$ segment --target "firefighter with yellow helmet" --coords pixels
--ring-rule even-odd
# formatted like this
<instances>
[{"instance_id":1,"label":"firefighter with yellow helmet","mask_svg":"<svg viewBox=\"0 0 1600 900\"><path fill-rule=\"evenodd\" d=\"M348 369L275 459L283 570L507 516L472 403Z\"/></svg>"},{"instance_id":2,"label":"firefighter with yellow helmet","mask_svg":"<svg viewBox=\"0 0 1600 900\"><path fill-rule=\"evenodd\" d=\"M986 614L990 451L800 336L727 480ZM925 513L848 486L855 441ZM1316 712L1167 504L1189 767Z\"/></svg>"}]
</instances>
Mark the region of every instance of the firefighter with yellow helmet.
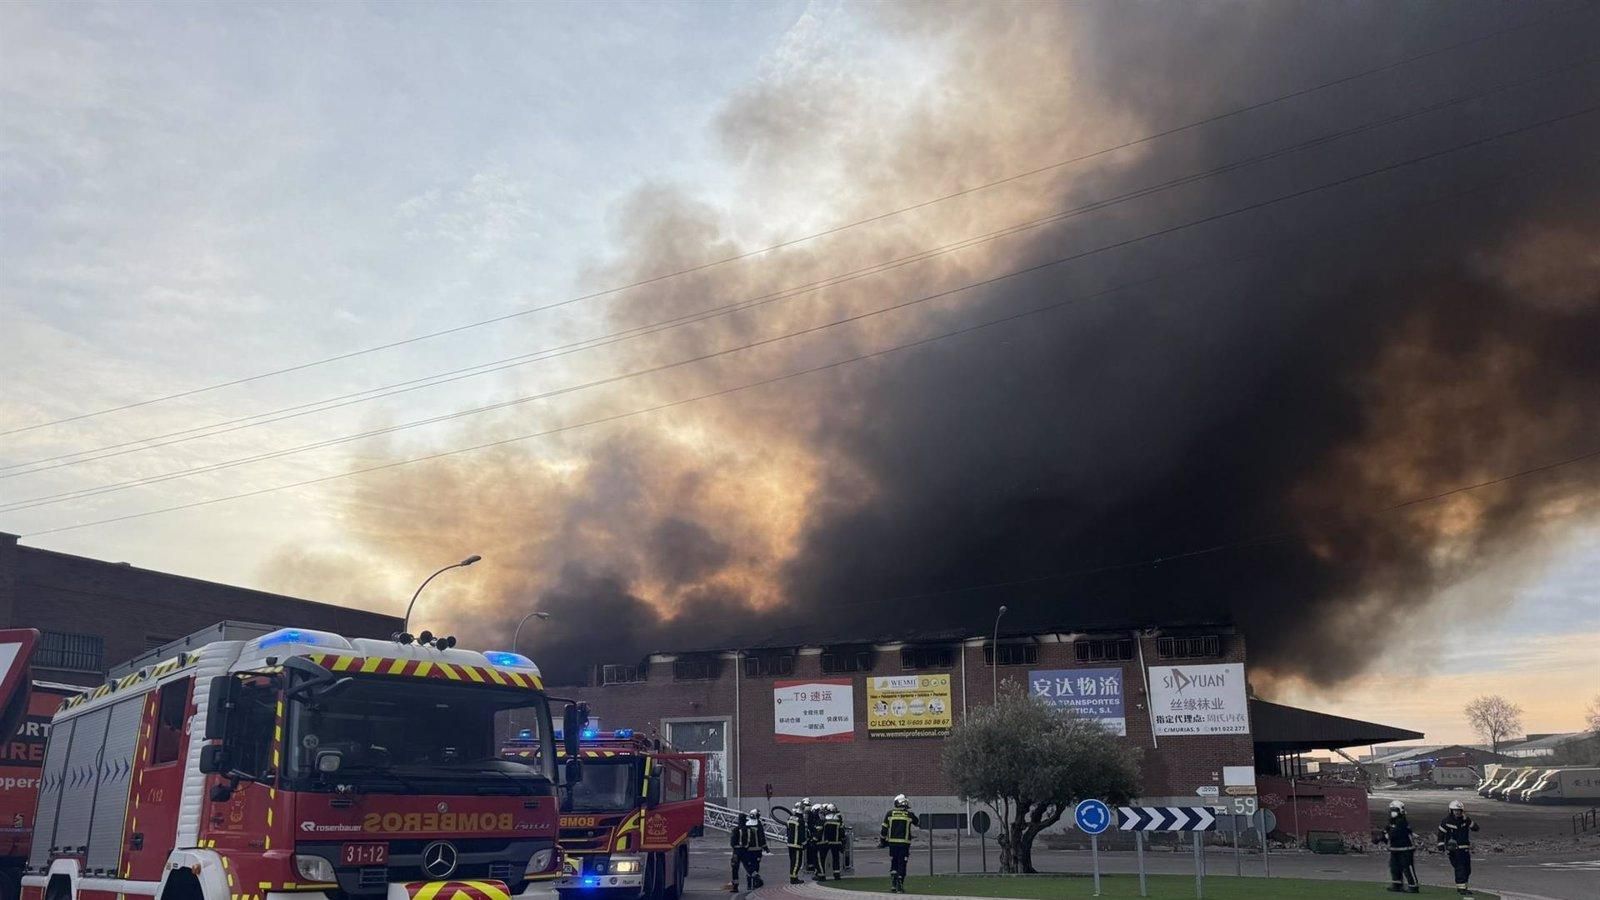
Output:
<instances>
[{"instance_id":1,"label":"firefighter with yellow helmet","mask_svg":"<svg viewBox=\"0 0 1600 900\"><path fill-rule=\"evenodd\" d=\"M892 808L886 813L880 831L880 845L887 846L890 852L891 893L905 893L905 881L914 829L920 824L917 816L910 810L908 800L904 794L899 794L894 799Z\"/></svg>"}]
</instances>

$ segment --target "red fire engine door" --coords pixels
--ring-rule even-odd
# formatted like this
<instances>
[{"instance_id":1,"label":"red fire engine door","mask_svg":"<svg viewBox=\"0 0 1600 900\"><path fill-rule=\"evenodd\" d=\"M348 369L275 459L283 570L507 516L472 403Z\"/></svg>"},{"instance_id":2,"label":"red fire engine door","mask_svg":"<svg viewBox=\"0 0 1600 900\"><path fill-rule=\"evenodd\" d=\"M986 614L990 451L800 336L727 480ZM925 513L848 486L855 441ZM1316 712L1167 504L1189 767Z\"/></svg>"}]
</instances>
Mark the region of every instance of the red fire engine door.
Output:
<instances>
[{"instance_id":1,"label":"red fire engine door","mask_svg":"<svg viewBox=\"0 0 1600 900\"><path fill-rule=\"evenodd\" d=\"M704 753L651 754L654 771L651 777L659 780L659 792L656 804L644 816L642 847L647 850L669 850L688 838L691 830L703 824L708 761Z\"/></svg>"}]
</instances>

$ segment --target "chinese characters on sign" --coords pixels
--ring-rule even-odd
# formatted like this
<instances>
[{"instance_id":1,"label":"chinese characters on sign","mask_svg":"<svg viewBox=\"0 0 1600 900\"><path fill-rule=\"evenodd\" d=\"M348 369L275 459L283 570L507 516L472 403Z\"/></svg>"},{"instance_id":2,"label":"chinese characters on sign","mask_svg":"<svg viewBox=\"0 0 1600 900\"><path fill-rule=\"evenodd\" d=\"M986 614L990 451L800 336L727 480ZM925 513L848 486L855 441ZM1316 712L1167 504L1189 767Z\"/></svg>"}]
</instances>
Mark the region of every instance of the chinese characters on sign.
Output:
<instances>
[{"instance_id":1,"label":"chinese characters on sign","mask_svg":"<svg viewBox=\"0 0 1600 900\"><path fill-rule=\"evenodd\" d=\"M937 737L948 734L952 724L951 701L951 680L949 674L872 677L867 678L867 703L868 737L875 738Z\"/></svg>"},{"instance_id":2,"label":"chinese characters on sign","mask_svg":"<svg viewBox=\"0 0 1600 900\"><path fill-rule=\"evenodd\" d=\"M1030 693L1057 707L1069 709L1082 718L1094 720L1112 734L1127 736L1124 703L1124 677L1122 668L1092 668L1084 669L1031 671L1029 675Z\"/></svg>"},{"instance_id":3,"label":"chinese characters on sign","mask_svg":"<svg viewBox=\"0 0 1600 900\"><path fill-rule=\"evenodd\" d=\"M1155 736L1176 735L1248 734L1249 728L1244 666L1240 664L1174 665L1150 667L1149 671L1151 690L1151 713Z\"/></svg>"},{"instance_id":4,"label":"chinese characters on sign","mask_svg":"<svg viewBox=\"0 0 1600 900\"><path fill-rule=\"evenodd\" d=\"M776 741L780 743L849 742L854 738L853 701L853 685L850 679L824 679L812 681L776 681L773 689Z\"/></svg>"}]
</instances>

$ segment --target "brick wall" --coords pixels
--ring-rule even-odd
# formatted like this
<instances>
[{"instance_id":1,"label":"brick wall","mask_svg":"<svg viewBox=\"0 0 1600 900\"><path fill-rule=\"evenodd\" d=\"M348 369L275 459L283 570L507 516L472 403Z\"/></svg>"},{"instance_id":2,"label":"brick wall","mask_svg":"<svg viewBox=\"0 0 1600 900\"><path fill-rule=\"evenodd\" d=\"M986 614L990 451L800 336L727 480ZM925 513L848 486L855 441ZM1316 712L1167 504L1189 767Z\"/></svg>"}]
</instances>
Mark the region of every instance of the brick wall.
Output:
<instances>
[{"instance_id":1,"label":"brick wall","mask_svg":"<svg viewBox=\"0 0 1600 900\"><path fill-rule=\"evenodd\" d=\"M718 678L704 681L674 681L671 661L652 662L646 683L554 689L556 693L588 701L605 729L629 727L666 734L663 722L674 719L728 719L729 730L728 793L739 795L741 807L759 805L769 784L775 800L806 795L833 800L851 798L872 806L900 791L918 798L918 809L957 809L940 768L941 738L901 739L868 738L865 676L901 674L899 649L876 650L871 673L823 676L820 654L803 652L796 657L794 673L780 679L851 678L854 683L855 738L849 743L779 744L774 732L773 677L749 678L738 672L738 714L735 718L735 658L725 653ZM1167 797L1194 802L1196 787L1221 783L1223 765L1253 765L1253 743L1248 735L1163 737L1155 747L1147 710L1144 680L1137 661L1078 663L1071 641L1040 644L1037 664L1000 667L1000 678L1025 682L1030 669L1122 668L1129 743L1144 749L1143 780L1145 798L1156 803ZM985 661L984 641L963 646L954 668L937 670L952 673L953 718L959 723L964 708L992 703L992 671ZM1241 636L1226 634L1219 658L1186 660L1193 663L1245 662L1245 647ZM1141 640L1147 664L1159 666L1155 638Z\"/></svg>"},{"instance_id":2,"label":"brick wall","mask_svg":"<svg viewBox=\"0 0 1600 900\"><path fill-rule=\"evenodd\" d=\"M103 666L110 667L144 652L151 641L175 639L226 620L312 628L357 637L387 637L400 629L397 617L153 571L126 565L17 545L17 536L0 533L0 609L5 627L33 627L41 630L98 636L103 639ZM96 672L36 668L36 678L88 685L102 680Z\"/></svg>"}]
</instances>

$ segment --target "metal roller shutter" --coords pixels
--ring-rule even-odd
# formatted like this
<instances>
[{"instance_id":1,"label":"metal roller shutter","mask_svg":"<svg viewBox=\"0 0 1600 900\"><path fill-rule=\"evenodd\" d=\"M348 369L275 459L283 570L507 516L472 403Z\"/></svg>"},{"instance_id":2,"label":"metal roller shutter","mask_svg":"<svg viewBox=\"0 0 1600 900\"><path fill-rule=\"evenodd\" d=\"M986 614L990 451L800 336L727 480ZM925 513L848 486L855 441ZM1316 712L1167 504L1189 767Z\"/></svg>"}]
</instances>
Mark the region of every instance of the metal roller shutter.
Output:
<instances>
[{"instance_id":1,"label":"metal roller shutter","mask_svg":"<svg viewBox=\"0 0 1600 900\"><path fill-rule=\"evenodd\" d=\"M60 801L65 788L64 773L77 720L56 723L52 728L41 773L38 807L33 832L33 839L29 862L34 869L41 869L48 865L51 849L56 845L54 840Z\"/></svg>"},{"instance_id":2,"label":"metal roller shutter","mask_svg":"<svg viewBox=\"0 0 1600 900\"><path fill-rule=\"evenodd\" d=\"M91 875L115 875L120 865L126 814L134 760L146 695L126 699L112 706L103 754L98 769L99 780L89 837L86 867Z\"/></svg>"},{"instance_id":3,"label":"metal roller shutter","mask_svg":"<svg viewBox=\"0 0 1600 900\"><path fill-rule=\"evenodd\" d=\"M53 845L65 853L76 853L87 847L98 773L97 769L109 719L110 707L100 707L77 718L72 743L63 773L64 783Z\"/></svg>"}]
</instances>

